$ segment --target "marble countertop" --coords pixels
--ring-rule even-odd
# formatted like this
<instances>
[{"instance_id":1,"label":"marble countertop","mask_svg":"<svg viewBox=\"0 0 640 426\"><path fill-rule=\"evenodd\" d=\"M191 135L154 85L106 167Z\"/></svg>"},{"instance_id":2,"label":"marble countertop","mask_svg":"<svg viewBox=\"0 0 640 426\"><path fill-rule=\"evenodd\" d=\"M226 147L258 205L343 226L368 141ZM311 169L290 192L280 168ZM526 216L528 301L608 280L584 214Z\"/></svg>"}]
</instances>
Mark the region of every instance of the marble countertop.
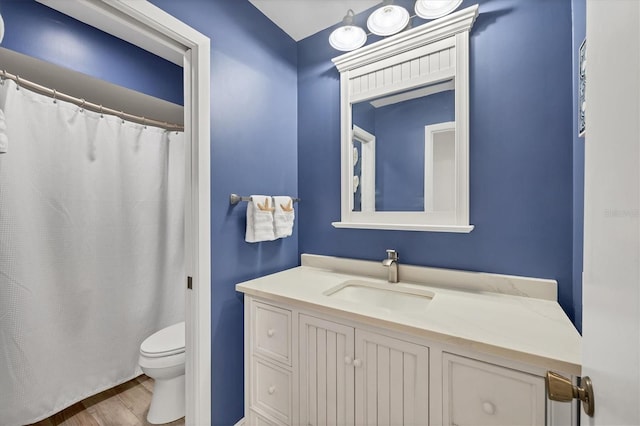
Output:
<instances>
[{"instance_id":1,"label":"marble countertop","mask_svg":"<svg viewBox=\"0 0 640 426\"><path fill-rule=\"evenodd\" d=\"M332 297L323 293L347 280L363 280L386 284L386 269L377 262L309 255L302 255L302 266L241 283L236 285L236 291L276 302L282 302L340 317L412 334L432 340L459 345L471 350L507 358L578 376L581 371L581 337L556 300L556 281L412 266L400 264L400 283L387 285L427 290L436 294L424 311L419 313L401 312Z\"/></svg>"}]
</instances>

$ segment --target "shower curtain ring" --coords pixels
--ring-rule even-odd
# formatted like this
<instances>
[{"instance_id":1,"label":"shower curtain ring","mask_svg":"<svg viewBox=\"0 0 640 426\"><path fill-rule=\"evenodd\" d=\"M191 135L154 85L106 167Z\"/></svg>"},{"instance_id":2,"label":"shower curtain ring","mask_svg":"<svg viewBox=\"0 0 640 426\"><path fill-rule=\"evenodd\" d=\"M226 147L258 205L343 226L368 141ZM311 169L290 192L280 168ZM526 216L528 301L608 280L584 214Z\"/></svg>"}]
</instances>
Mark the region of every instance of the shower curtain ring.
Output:
<instances>
[{"instance_id":1,"label":"shower curtain ring","mask_svg":"<svg viewBox=\"0 0 640 426\"><path fill-rule=\"evenodd\" d=\"M80 112L84 112L85 99L81 99L80 110Z\"/></svg>"},{"instance_id":2,"label":"shower curtain ring","mask_svg":"<svg viewBox=\"0 0 640 426\"><path fill-rule=\"evenodd\" d=\"M7 77L6 74L6 70L3 69L2 72L2 76L0 78L0 85L4 85L5 81Z\"/></svg>"},{"instance_id":3,"label":"shower curtain ring","mask_svg":"<svg viewBox=\"0 0 640 426\"><path fill-rule=\"evenodd\" d=\"M103 111L103 107L101 104L99 108L100 116L102 118L104 118Z\"/></svg>"},{"instance_id":4,"label":"shower curtain ring","mask_svg":"<svg viewBox=\"0 0 640 426\"><path fill-rule=\"evenodd\" d=\"M17 84L16 86L16 90L20 90L20 79L19 75L16 75L16 80Z\"/></svg>"},{"instance_id":5,"label":"shower curtain ring","mask_svg":"<svg viewBox=\"0 0 640 426\"><path fill-rule=\"evenodd\" d=\"M120 116L122 125L123 124L125 124L124 116L124 112L122 111L120 111Z\"/></svg>"},{"instance_id":6,"label":"shower curtain ring","mask_svg":"<svg viewBox=\"0 0 640 426\"><path fill-rule=\"evenodd\" d=\"M144 127L144 129L147 129L146 120L146 118L144 117L142 117L142 123Z\"/></svg>"},{"instance_id":7,"label":"shower curtain ring","mask_svg":"<svg viewBox=\"0 0 640 426\"><path fill-rule=\"evenodd\" d=\"M53 103L55 104L57 103L56 94L57 96L56 89L53 89Z\"/></svg>"}]
</instances>

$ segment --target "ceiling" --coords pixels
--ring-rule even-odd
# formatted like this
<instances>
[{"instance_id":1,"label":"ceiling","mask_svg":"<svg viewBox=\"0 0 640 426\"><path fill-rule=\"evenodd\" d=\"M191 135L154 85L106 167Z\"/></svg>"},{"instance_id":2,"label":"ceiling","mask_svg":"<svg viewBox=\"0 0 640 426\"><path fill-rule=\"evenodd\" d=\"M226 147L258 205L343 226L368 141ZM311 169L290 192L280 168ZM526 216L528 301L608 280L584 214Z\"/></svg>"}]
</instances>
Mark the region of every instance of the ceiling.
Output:
<instances>
[{"instance_id":1,"label":"ceiling","mask_svg":"<svg viewBox=\"0 0 640 426\"><path fill-rule=\"evenodd\" d=\"M341 22L347 11L351 9L357 14L378 4L382 0L249 0L252 4L296 41L299 41L322 30Z\"/></svg>"}]
</instances>

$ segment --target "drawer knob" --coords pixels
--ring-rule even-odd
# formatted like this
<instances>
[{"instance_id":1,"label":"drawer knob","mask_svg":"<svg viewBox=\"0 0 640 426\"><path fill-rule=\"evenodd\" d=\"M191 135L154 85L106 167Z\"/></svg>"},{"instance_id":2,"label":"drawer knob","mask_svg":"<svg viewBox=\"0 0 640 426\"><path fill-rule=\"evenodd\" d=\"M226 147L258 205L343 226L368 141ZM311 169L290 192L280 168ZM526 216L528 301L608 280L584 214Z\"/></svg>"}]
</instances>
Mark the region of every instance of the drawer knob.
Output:
<instances>
[{"instance_id":1,"label":"drawer knob","mask_svg":"<svg viewBox=\"0 0 640 426\"><path fill-rule=\"evenodd\" d=\"M487 414L492 415L495 413L495 406L491 402L485 401L484 403L483 401L482 407L483 411Z\"/></svg>"},{"instance_id":2,"label":"drawer knob","mask_svg":"<svg viewBox=\"0 0 640 426\"><path fill-rule=\"evenodd\" d=\"M268 329L267 333L268 337L273 337L275 334L275 329Z\"/></svg>"},{"instance_id":3,"label":"drawer knob","mask_svg":"<svg viewBox=\"0 0 640 426\"><path fill-rule=\"evenodd\" d=\"M356 367L357 368L362 366L362 360L358 359L354 359L353 362L354 367Z\"/></svg>"},{"instance_id":4,"label":"drawer knob","mask_svg":"<svg viewBox=\"0 0 640 426\"><path fill-rule=\"evenodd\" d=\"M268 388L268 393L271 395L275 393L276 389L275 385L273 385Z\"/></svg>"}]
</instances>

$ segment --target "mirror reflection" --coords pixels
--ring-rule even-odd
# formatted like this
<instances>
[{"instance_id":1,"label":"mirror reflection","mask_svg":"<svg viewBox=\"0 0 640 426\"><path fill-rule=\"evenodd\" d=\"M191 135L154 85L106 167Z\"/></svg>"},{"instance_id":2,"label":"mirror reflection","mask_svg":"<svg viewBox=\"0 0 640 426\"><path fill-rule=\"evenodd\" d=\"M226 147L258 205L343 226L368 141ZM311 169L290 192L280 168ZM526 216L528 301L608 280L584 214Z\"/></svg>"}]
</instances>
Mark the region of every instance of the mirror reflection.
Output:
<instances>
[{"instance_id":1,"label":"mirror reflection","mask_svg":"<svg viewBox=\"0 0 640 426\"><path fill-rule=\"evenodd\" d=\"M351 185L353 192L352 211L371 212L375 211L416 212L455 211L456 190L455 173L455 101L454 80L450 80L400 93L352 104L352 142L351 163L353 171L353 181Z\"/></svg>"}]
</instances>

